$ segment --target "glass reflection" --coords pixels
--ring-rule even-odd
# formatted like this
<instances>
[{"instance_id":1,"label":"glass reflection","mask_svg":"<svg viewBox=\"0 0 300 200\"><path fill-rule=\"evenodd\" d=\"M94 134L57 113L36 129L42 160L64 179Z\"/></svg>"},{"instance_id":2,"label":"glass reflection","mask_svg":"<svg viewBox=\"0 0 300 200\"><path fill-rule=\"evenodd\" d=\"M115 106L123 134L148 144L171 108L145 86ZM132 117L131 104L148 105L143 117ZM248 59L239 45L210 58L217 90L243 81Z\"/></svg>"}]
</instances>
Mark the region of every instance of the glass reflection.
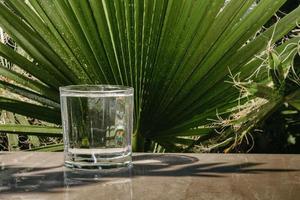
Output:
<instances>
[{"instance_id":1,"label":"glass reflection","mask_svg":"<svg viewBox=\"0 0 300 200\"><path fill-rule=\"evenodd\" d=\"M131 178L132 174L132 168L125 168L114 170L105 170L101 171L97 170L93 171L75 170L64 168L64 200L70 200L75 198L82 199L101 199L114 200L118 199L127 200L132 200L133 196L132 187L132 182ZM78 187L81 187L79 192Z\"/></svg>"}]
</instances>

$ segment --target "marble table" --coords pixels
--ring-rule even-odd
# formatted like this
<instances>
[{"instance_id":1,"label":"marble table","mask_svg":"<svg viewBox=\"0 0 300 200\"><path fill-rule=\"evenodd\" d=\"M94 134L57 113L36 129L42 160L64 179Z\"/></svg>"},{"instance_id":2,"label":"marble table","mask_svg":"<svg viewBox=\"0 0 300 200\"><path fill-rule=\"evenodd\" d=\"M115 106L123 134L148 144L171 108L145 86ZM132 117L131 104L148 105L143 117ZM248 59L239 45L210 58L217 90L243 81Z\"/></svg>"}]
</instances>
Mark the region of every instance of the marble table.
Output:
<instances>
[{"instance_id":1,"label":"marble table","mask_svg":"<svg viewBox=\"0 0 300 200\"><path fill-rule=\"evenodd\" d=\"M0 157L0 200L71 200L75 199L82 200L94 199L101 200L119 199L124 200L165 200L177 200L195 199L212 200L216 199L233 200L265 200L293 200L300 199L300 155L292 155L216 154L133 154L134 166L132 170L126 169L110 172L91 172L70 170L63 167L63 153L21 152L11 153L1 152Z\"/></svg>"}]
</instances>

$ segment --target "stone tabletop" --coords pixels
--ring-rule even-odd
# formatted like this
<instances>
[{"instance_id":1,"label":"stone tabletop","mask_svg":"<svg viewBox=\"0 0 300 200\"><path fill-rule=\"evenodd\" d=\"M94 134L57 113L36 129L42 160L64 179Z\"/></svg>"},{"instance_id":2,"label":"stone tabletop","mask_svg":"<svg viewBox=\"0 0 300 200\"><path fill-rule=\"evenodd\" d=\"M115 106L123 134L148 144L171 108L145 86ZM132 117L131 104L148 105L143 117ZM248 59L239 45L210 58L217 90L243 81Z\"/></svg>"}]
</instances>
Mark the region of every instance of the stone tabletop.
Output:
<instances>
[{"instance_id":1,"label":"stone tabletop","mask_svg":"<svg viewBox=\"0 0 300 200\"><path fill-rule=\"evenodd\" d=\"M216 199L233 200L256 200L293 200L300 199L300 155L292 155L216 154L137 154L133 155L134 165L132 170L126 169L110 172L91 172L70 170L63 167L63 153L39 153L18 152L14 153L0 153L0 200L71 200L76 199L81 200L95 199L99 200L103 199L138 200L177 200L195 199L212 200Z\"/></svg>"}]
</instances>

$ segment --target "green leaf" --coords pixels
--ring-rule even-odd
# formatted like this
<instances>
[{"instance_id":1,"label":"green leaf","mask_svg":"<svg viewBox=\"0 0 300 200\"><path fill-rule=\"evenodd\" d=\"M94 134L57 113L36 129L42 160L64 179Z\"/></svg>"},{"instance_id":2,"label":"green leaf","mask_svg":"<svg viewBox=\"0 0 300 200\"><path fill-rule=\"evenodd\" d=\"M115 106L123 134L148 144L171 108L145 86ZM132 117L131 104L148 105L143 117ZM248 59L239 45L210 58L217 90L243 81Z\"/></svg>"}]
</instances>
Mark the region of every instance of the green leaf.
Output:
<instances>
[{"instance_id":1,"label":"green leaf","mask_svg":"<svg viewBox=\"0 0 300 200\"><path fill-rule=\"evenodd\" d=\"M178 144L188 146L195 142L195 140L194 139L184 138L174 137L170 137L168 138L161 138L160 137L159 142L170 142L174 144Z\"/></svg>"},{"instance_id":2,"label":"green leaf","mask_svg":"<svg viewBox=\"0 0 300 200\"><path fill-rule=\"evenodd\" d=\"M270 72L273 82L276 88L280 89L282 86L284 82L285 77L284 76L284 72L283 70L281 61L279 57L276 53L271 51L268 56L270 69L271 69Z\"/></svg>"},{"instance_id":3,"label":"green leaf","mask_svg":"<svg viewBox=\"0 0 300 200\"><path fill-rule=\"evenodd\" d=\"M58 80L55 79L55 77L51 76L48 72L44 70L39 66L28 60L24 57L17 53L11 48L8 46L1 43L0 44L0 55L5 58L9 60L11 62L17 65L25 71L29 73L35 77L39 77L39 79L45 83L50 86L57 87L59 86L59 84Z\"/></svg>"},{"instance_id":4,"label":"green leaf","mask_svg":"<svg viewBox=\"0 0 300 200\"><path fill-rule=\"evenodd\" d=\"M288 103L294 107L298 110L300 111L300 89L297 90L291 94L286 97Z\"/></svg>"},{"instance_id":5,"label":"green leaf","mask_svg":"<svg viewBox=\"0 0 300 200\"><path fill-rule=\"evenodd\" d=\"M28 54L34 58L42 67L52 75L56 77L60 82L60 84L70 84L75 81L76 77L72 76L73 72L68 69L66 65L56 53L49 48L48 44L35 32L25 23L17 16L11 11L7 8L6 8L2 2L0 5L0 24ZM55 66L63 66L59 68Z\"/></svg>"},{"instance_id":6,"label":"green leaf","mask_svg":"<svg viewBox=\"0 0 300 200\"><path fill-rule=\"evenodd\" d=\"M35 147L40 146L40 141L38 137L39 136L29 135L28 136L28 140L31 145ZM15 115L16 120L20 123L18 124L26 125L30 125L30 123L28 121L27 117L16 114Z\"/></svg>"},{"instance_id":7,"label":"green leaf","mask_svg":"<svg viewBox=\"0 0 300 200\"><path fill-rule=\"evenodd\" d=\"M214 128L199 128L187 129L180 131L177 129L176 131L175 127L173 130L171 129L164 132L160 132L156 137L154 135L154 138L159 138L159 139L167 137L176 136L197 136L206 135L210 133L213 129Z\"/></svg>"},{"instance_id":8,"label":"green leaf","mask_svg":"<svg viewBox=\"0 0 300 200\"><path fill-rule=\"evenodd\" d=\"M10 133L26 135L47 136L50 137L62 137L62 129L57 127L42 126L34 125L30 125L12 124L4 124L0 125L0 132L5 133Z\"/></svg>"},{"instance_id":9,"label":"green leaf","mask_svg":"<svg viewBox=\"0 0 300 200\"><path fill-rule=\"evenodd\" d=\"M59 101L59 98L57 92L54 91L50 88L35 80L30 79L27 77L16 72L5 67L0 65L0 73L2 76L14 81L19 84L31 89L36 92L49 97L51 99L57 102Z\"/></svg>"},{"instance_id":10,"label":"green leaf","mask_svg":"<svg viewBox=\"0 0 300 200\"><path fill-rule=\"evenodd\" d=\"M228 68L232 69L232 65L228 63L228 57L236 56L237 51L249 38L245 39L242 35L247 34L248 30L251 30L253 34L270 18L279 7L283 4L284 0L275 1L269 0L260 2L256 9L255 9L243 20L239 21L236 25L238 27L233 27L228 34L228 38L224 38L223 40L216 40L215 47L212 45L210 49L208 45L201 46L204 50L205 57L196 64L198 67L191 71L189 71L187 76L183 79L176 79L181 82L174 87L174 90L169 88L168 93L172 93L173 98L168 98L168 103L161 106L169 109L173 109L180 106L180 109L176 109L176 111L181 111L186 110L187 107L192 104L205 94L212 86L220 81L224 82L224 78L226 81L226 76L224 77L224 74L228 73ZM211 37L215 39L215 37L208 34L206 37ZM244 55L239 58L243 59L247 56ZM241 46L235 46L238 42ZM234 62L238 63L236 59ZM213 79L209 77L214 77Z\"/></svg>"},{"instance_id":11,"label":"green leaf","mask_svg":"<svg viewBox=\"0 0 300 200\"><path fill-rule=\"evenodd\" d=\"M8 145L8 150L10 151L14 151L19 150L19 136L17 134L7 133L6 133ZM6 123L8 122L9 123L15 123L15 119L14 114L9 112L3 111L2 112L2 119L0 119Z\"/></svg>"},{"instance_id":12,"label":"green leaf","mask_svg":"<svg viewBox=\"0 0 300 200\"><path fill-rule=\"evenodd\" d=\"M62 123L61 122L61 118L59 110L47 107L41 106L12 99L3 97L0 97L0 108L5 110L23 115L25 115L29 117L35 118L53 123L58 124Z\"/></svg>"},{"instance_id":13,"label":"green leaf","mask_svg":"<svg viewBox=\"0 0 300 200\"><path fill-rule=\"evenodd\" d=\"M48 98L36 93L26 89L0 80L0 88L2 88L10 92L15 93L27 98L45 105L48 106L60 109L60 105L56 102L53 101L49 99Z\"/></svg>"},{"instance_id":14,"label":"green leaf","mask_svg":"<svg viewBox=\"0 0 300 200\"><path fill-rule=\"evenodd\" d=\"M245 97L233 86L232 79L242 82L255 73L260 65L266 65L262 59L268 59L267 51L276 43L274 50L281 60L282 74L286 76L296 52L299 38L293 38L287 41L278 42L295 27L300 19L300 6L270 27L262 29L263 25L270 20L286 0L268 0L260 1L253 7L254 0L217 1L189 0L185 1L173 0L101 0L83 0L79 1L67 0L30 0L26 1L12 0L0 5L0 25L31 57L33 61L27 60L4 45L0 45L0 54L38 79L31 80L19 74L1 68L1 74L14 82L1 83L8 91L17 93L42 105L37 105L1 98L0 107L32 117L60 124L60 117L57 103L59 102L58 87L69 84L119 84L133 86L135 90L135 122L133 138L133 150L149 150L144 148L149 139L154 145L148 147L159 151L170 150L182 150L176 141L181 136L204 136L203 140L209 139L213 135L213 128L208 128L235 112L247 101L252 100L254 96ZM264 68L253 80L258 82L251 86L252 92L262 97L272 96L268 90L272 79L268 76L268 69ZM285 86L280 95L292 92ZM181 144L188 143L190 138L184 138Z\"/></svg>"},{"instance_id":15,"label":"green leaf","mask_svg":"<svg viewBox=\"0 0 300 200\"><path fill-rule=\"evenodd\" d=\"M44 39L52 50L59 55L59 58L56 58L57 62L61 62L56 64L57 66L61 66L61 69L71 77L75 83L79 83L82 81L86 81L88 76L84 76L82 73L84 70L81 65L72 52L61 36L57 31L49 20L48 16L44 12L36 0L32 1L29 5L23 1L15 0L10 0L5 2L8 4L33 28L40 37ZM32 8L36 9L33 13ZM62 63L63 60L66 64ZM62 61L59 60L61 57ZM63 68L67 67L67 69ZM68 70L71 69L72 71ZM74 73L73 75L72 70Z\"/></svg>"},{"instance_id":16,"label":"green leaf","mask_svg":"<svg viewBox=\"0 0 300 200\"><path fill-rule=\"evenodd\" d=\"M48 145L41 147L33 148L27 151L47 152L56 152L63 151L64 147L63 144L54 144L52 145Z\"/></svg>"}]
</instances>

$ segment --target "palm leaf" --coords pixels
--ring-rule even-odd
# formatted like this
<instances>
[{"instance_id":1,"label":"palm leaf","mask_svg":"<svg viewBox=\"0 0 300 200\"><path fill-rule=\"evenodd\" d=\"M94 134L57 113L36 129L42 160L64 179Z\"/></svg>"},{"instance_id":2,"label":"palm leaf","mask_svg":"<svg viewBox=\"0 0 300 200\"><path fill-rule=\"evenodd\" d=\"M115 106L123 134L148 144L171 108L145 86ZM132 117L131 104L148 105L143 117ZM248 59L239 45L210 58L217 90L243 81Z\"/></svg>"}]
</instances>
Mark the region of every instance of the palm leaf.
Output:
<instances>
[{"instance_id":1,"label":"palm leaf","mask_svg":"<svg viewBox=\"0 0 300 200\"><path fill-rule=\"evenodd\" d=\"M31 147L34 146L32 147L37 147L41 145L39 144L41 144L39 139L38 136L30 135L28 136L28 140L31 145ZM28 121L27 117L16 114L15 116L17 121L20 123L18 124L26 125L30 125L29 121Z\"/></svg>"},{"instance_id":2,"label":"palm leaf","mask_svg":"<svg viewBox=\"0 0 300 200\"><path fill-rule=\"evenodd\" d=\"M42 126L32 125L11 124L10 124L6 124L4 125L0 125L0 132L6 133L10 133L28 135L45 136L52 137L62 137L62 129L57 127Z\"/></svg>"},{"instance_id":3,"label":"palm leaf","mask_svg":"<svg viewBox=\"0 0 300 200\"><path fill-rule=\"evenodd\" d=\"M8 133L7 136L7 141L8 145L7 146L9 151L14 150L19 150L19 135L14 133ZM2 115L1 118L3 119L0 119L6 123L15 123L15 119L13 113L8 112L6 111L2 111L1 114Z\"/></svg>"},{"instance_id":4,"label":"palm leaf","mask_svg":"<svg viewBox=\"0 0 300 200\"><path fill-rule=\"evenodd\" d=\"M59 124L61 123L60 114L58 109L51 108L30 103L25 102L18 100L13 99L4 97L0 97L0 108L5 110L23 115L24 115L46 121L53 123Z\"/></svg>"},{"instance_id":5,"label":"palm leaf","mask_svg":"<svg viewBox=\"0 0 300 200\"><path fill-rule=\"evenodd\" d=\"M61 61L60 57L55 54L49 47L44 40L25 23L17 16L1 3L0 6L0 12L1 14L0 23L3 27L7 27L5 31L14 37L15 41L27 52L28 52L30 56L34 59L40 64L42 64L46 67L42 68L53 76L57 78L60 84L72 84L71 77L70 77L73 73L67 68L65 63ZM56 66L63 66L57 69Z\"/></svg>"},{"instance_id":6,"label":"palm leaf","mask_svg":"<svg viewBox=\"0 0 300 200\"><path fill-rule=\"evenodd\" d=\"M51 144L53 145L48 145L46 146L33 148L27 151L47 152L56 152L63 151L64 147L63 144Z\"/></svg>"},{"instance_id":7,"label":"palm leaf","mask_svg":"<svg viewBox=\"0 0 300 200\"><path fill-rule=\"evenodd\" d=\"M33 61L28 60L0 44L0 55L8 59L39 80L32 80L10 71L1 69L5 76L16 83L0 83L8 90L33 100L38 104L27 103L5 98L0 99L1 108L54 123L60 123L59 111L57 107L59 86L71 84L119 84L133 86L135 90L135 126L133 145L134 150L145 150L148 141L157 142L164 149L178 149L175 144L190 145L191 140L179 137L209 135L214 131L208 124L213 123L209 119L229 116L239 103L247 102L247 98L239 98L240 93L229 83L231 74L241 73L241 78L249 77L262 62L256 57L294 28L300 19L300 6L257 36L256 34L286 0L262 0L252 9L254 0L233 0L226 3L221 0L212 1L142 0L117 0L113 1L83 0L79 1L71 0L62 1L58 0L5 0L0 5L0 26L32 57ZM269 81L268 76L262 75L261 80ZM300 38L294 38L293 42L298 42Z\"/></svg>"}]
</instances>

